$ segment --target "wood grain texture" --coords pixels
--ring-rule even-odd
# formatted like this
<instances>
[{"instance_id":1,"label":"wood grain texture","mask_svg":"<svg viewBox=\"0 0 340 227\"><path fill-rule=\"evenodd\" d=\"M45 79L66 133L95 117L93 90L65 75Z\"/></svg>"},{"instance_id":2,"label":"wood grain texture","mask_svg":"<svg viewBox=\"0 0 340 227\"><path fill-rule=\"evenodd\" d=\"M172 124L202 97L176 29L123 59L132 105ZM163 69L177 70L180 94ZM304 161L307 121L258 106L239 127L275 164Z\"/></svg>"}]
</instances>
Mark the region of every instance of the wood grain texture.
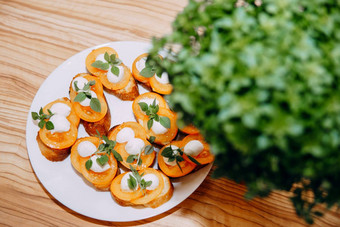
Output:
<instances>
[{"instance_id":1,"label":"wood grain texture","mask_svg":"<svg viewBox=\"0 0 340 227\"><path fill-rule=\"evenodd\" d=\"M36 92L48 75L61 63L78 52L89 47L108 42L124 40L139 41L150 41L152 36L161 36L171 31L171 23L175 16L186 5L186 1L180 0L139 1L131 0L110 1L64 0L0 0L0 147L0 225L7 226L44 226L48 225L67 226L132 226L136 225L147 226L305 226L305 222L297 217L288 198L289 194L282 192L276 192L264 199L257 198L251 201L247 201L243 199L245 187L225 179L215 180L209 177L204 182L190 197L176 207L158 216L141 221L122 223L101 221L89 218L76 213L58 202L45 190L33 172L27 153L25 140L26 136L25 128L29 109ZM340 214L334 210L330 210L323 218L317 219L314 226L340 226Z\"/></svg>"}]
</instances>

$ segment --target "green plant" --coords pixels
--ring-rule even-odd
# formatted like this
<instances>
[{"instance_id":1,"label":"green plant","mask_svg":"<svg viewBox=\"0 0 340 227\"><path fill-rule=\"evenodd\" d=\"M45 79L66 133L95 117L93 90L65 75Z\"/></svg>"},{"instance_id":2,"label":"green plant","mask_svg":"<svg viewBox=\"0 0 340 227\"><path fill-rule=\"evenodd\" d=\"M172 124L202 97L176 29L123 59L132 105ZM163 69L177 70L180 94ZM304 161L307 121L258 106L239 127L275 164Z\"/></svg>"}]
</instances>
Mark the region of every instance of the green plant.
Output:
<instances>
[{"instance_id":1,"label":"green plant","mask_svg":"<svg viewBox=\"0 0 340 227\"><path fill-rule=\"evenodd\" d=\"M298 215L304 217L308 223L313 223L313 217L323 215L318 210L316 204L324 204L328 207L340 204L340 36L340 0L263 0L259 7L250 1L243 7L235 7L235 1L216 0L198 1L190 0L188 5L174 20L172 33L159 39L154 39L149 61L157 62L158 66L168 73L175 90L169 97L170 103L183 123L192 122L202 131L217 157L215 163L217 167L214 173L214 177L227 177L246 184L248 190L245 197L266 196L274 189L293 191L291 199ZM161 61L155 57L158 52L167 49L166 57ZM306 192L312 192L314 197L306 200Z\"/></svg>"}]
</instances>

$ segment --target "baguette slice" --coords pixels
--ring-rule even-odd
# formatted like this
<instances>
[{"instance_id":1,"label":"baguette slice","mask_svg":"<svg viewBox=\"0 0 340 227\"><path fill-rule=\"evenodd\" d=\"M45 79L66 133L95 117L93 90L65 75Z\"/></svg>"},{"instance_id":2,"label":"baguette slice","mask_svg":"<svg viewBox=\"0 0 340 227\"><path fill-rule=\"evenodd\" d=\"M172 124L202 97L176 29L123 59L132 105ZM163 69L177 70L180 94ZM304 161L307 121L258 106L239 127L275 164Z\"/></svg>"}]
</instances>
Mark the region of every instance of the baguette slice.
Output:
<instances>
[{"instance_id":1,"label":"baguette slice","mask_svg":"<svg viewBox=\"0 0 340 227\"><path fill-rule=\"evenodd\" d=\"M144 205L147 207L156 208L170 200L173 194L174 188L170 180L165 174L160 171L159 171L161 174L163 178L164 182L164 186L162 191L158 197L146 204Z\"/></svg>"},{"instance_id":2,"label":"baguette slice","mask_svg":"<svg viewBox=\"0 0 340 227\"><path fill-rule=\"evenodd\" d=\"M128 83L126 86L120 89L115 89L117 90L110 89L107 87L105 87L105 91L109 93L114 95L120 99L126 101L132 101L139 96L139 92L137 84L135 80L131 75L128 82Z\"/></svg>"},{"instance_id":3,"label":"baguette slice","mask_svg":"<svg viewBox=\"0 0 340 227\"><path fill-rule=\"evenodd\" d=\"M40 137L38 132L36 139L37 142L40 150L43 156L47 158L48 160L53 161L61 161L63 160L69 155L70 151L70 147L62 149L56 149L49 147L43 143Z\"/></svg>"}]
</instances>

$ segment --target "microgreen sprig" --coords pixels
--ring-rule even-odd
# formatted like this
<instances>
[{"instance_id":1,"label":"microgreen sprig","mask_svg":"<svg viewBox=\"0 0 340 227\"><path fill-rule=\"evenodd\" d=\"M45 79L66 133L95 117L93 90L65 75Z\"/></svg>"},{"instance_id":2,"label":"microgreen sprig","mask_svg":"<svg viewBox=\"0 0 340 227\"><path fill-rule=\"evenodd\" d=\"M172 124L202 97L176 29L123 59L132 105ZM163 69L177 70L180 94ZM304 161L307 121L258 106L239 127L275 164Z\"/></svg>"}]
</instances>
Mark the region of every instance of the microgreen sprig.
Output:
<instances>
[{"instance_id":1,"label":"microgreen sprig","mask_svg":"<svg viewBox=\"0 0 340 227\"><path fill-rule=\"evenodd\" d=\"M43 111L43 109L41 106L39 113L35 112L31 112L32 119L35 120L40 120L38 124L39 128L43 129L44 125L45 126L47 130L53 130L54 128L54 126L52 122L47 119L49 119L54 115L50 110L49 108L48 110L49 114L45 114ZM49 121L46 121L47 120Z\"/></svg>"},{"instance_id":2,"label":"microgreen sprig","mask_svg":"<svg viewBox=\"0 0 340 227\"><path fill-rule=\"evenodd\" d=\"M96 82L93 80L85 84L83 88L81 90L77 85L77 81L74 82L75 91L78 92L78 93L74 99L73 101L76 102L81 102L85 100L86 98L90 99L90 105L91 109L97 112L101 112L101 104L98 98L92 97L92 95L90 91L91 86L95 85Z\"/></svg>"},{"instance_id":3,"label":"microgreen sprig","mask_svg":"<svg viewBox=\"0 0 340 227\"><path fill-rule=\"evenodd\" d=\"M140 107L146 114L149 118L147 125L148 129L150 130L153 125L154 121L160 122L161 125L168 129L171 127L171 123L169 118L165 116L160 116L157 114L159 110L159 105L156 104L156 99L154 99L153 103L149 105L148 104L144 102L140 102L138 103Z\"/></svg>"},{"instance_id":4,"label":"microgreen sprig","mask_svg":"<svg viewBox=\"0 0 340 227\"><path fill-rule=\"evenodd\" d=\"M97 129L97 134L96 136L100 139L104 140L104 143L103 143L99 145L95 154L101 154L100 157L97 158L96 161L100 166L104 166L108 161L109 159L109 155L112 153L117 161L121 161L123 160L121 156L114 148L116 144L116 141L110 140L105 136L101 136ZM93 164L91 159L89 159L85 164L86 169L88 170L92 167L92 163Z\"/></svg>"},{"instance_id":5,"label":"microgreen sprig","mask_svg":"<svg viewBox=\"0 0 340 227\"><path fill-rule=\"evenodd\" d=\"M130 170L131 168L132 174L133 176L130 175L129 179L126 181L128 181L128 185L131 190L133 190L139 185L142 190L146 190L146 188L152 185L152 181L144 181L146 180L142 178L144 174L143 172L141 175L140 175L136 169L130 165Z\"/></svg>"},{"instance_id":6,"label":"microgreen sprig","mask_svg":"<svg viewBox=\"0 0 340 227\"><path fill-rule=\"evenodd\" d=\"M119 58L116 57L116 54L112 54L110 55L106 52L105 51L104 58L106 62L104 62L100 60L98 60L92 63L91 66L92 66L99 69L104 70L108 70L110 67L111 65L111 71L114 75L119 76L120 71L118 67L122 62Z\"/></svg>"}]
</instances>

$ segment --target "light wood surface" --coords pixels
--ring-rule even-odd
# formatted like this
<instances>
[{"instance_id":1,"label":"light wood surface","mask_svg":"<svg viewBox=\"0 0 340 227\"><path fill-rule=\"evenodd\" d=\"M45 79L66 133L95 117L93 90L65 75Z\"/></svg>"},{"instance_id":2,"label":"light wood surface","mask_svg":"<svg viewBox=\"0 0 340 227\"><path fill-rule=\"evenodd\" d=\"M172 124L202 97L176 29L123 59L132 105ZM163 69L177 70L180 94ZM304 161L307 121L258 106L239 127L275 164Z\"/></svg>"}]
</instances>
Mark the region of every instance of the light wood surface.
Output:
<instances>
[{"instance_id":1,"label":"light wood surface","mask_svg":"<svg viewBox=\"0 0 340 227\"><path fill-rule=\"evenodd\" d=\"M123 223L102 221L89 218L76 213L63 205L53 198L39 181L34 173L29 160L26 147L26 134L25 130L28 113L31 103L39 87L52 71L64 61L81 50L106 42L127 40L134 41L150 41L152 36L161 36L171 31L171 23L177 13L181 11L187 2L182 0L169 0L149 1L124 0L116 1L102 0L98 1L76 0L0 0L0 163L0 225L7 226L40 226L47 225L70 226L99 226L103 225L124 226L146 225L151 226L305 226L304 221L296 216L287 193L279 192L272 193L270 197L263 199L257 198L251 201L247 201L243 199L245 187L226 179L213 179L209 176L192 195L176 207L158 216L140 221ZM333 209L322 218L316 220L315 226L340 226L340 214Z\"/></svg>"}]
</instances>

